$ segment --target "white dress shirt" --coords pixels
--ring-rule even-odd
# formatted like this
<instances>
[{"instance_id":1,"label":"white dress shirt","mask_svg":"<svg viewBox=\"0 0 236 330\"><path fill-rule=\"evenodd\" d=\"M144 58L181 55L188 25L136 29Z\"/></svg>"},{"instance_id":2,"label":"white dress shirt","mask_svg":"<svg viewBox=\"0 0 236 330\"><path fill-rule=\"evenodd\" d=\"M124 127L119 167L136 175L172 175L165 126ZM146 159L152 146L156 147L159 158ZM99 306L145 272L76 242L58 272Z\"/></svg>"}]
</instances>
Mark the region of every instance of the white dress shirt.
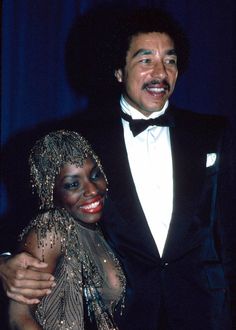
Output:
<instances>
[{"instance_id":1,"label":"white dress shirt","mask_svg":"<svg viewBox=\"0 0 236 330\"><path fill-rule=\"evenodd\" d=\"M124 131L124 136L128 157L130 167L138 196L149 226L150 230L155 241L160 255L162 255L170 223L173 207L173 180L172 157L169 131L169 127L164 127L150 126L144 131L135 137L133 135L126 120L122 119ZM120 103L122 111L128 114L134 119L146 119L155 118L163 114L166 110L168 106L168 100L162 110L152 113L148 118L127 103L122 95Z\"/></svg>"}]
</instances>

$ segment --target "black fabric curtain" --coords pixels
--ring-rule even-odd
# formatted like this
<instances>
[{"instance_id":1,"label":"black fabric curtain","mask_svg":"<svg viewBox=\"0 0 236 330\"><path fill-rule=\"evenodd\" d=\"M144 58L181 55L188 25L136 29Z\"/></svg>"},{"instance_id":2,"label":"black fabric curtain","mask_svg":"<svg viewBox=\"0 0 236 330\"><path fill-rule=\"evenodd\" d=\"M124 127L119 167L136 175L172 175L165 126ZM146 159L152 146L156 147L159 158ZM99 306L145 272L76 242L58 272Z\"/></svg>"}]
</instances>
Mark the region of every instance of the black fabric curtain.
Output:
<instances>
[{"instance_id":1,"label":"black fabric curtain","mask_svg":"<svg viewBox=\"0 0 236 330\"><path fill-rule=\"evenodd\" d=\"M70 53L71 45L80 46L86 39L86 35L76 35L76 25L80 17L95 8L125 6L129 7L140 6L158 6L167 10L182 24L190 39L191 53L188 71L178 79L176 89L171 101L177 105L197 112L226 115L230 117L233 128L236 132L235 107L235 69L236 47L235 25L236 17L234 0L177 0L109 0L2 0L2 16L1 31L2 35L1 70L1 99L0 140L2 149L1 170L3 177L0 188L0 251L5 251L9 246L9 234L28 221L34 208L29 187L28 167L27 160L29 147L36 138L39 124L45 128L56 129L56 122L74 116L79 113L90 111L94 98L98 100L99 96L103 97L107 86L105 80L99 80L99 70L96 65L99 60L99 49L103 35L98 25L93 27L93 54L88 48L85 54L74 47L74 52ZM7 329L3 319L6 302L1 303L3 296L0 291L0 318L3 328ZM106 98L113 97L113 93L105 93ZM107 31L112 21L111 16L107 23ZM233 187L232 194L236 195ZM11 239L15 242L14 235Z\"/></svg>"},{"instance_id":2,"label":"black fabric curtain","mask_svg":"<svg viewBox=\"0 0 236 330\"><path fill-rule=\"evenodd\" d=\"M89 80L96 81L96 69L92 63L93 73L90 67L84 67L80 82L82 89L76 88L76 77L69 77L65 62L66 49L71 32L71 28L79 18L93 8L104 6L115 7L124 5L128 7L141 6L159 6L171 12L177 20L181 22L189 37L191 48L190 64L187 73L179 78L172 100L177 105L199 112L221 114L234 117L235 93L233 86L235 81L234 65L235 51L235 0L229 0L220 1L214 0L205 1L193 0L137 1L61 0L2 0L2 57L1 72L2 78L1 123L1 143L3 148L11 150L11 140L16 139L19 134L27 134L27 130L33 130L39 123L50 122L85 111L89 111L91 89L98 96L103 86L97 85L85 85L89 74ZM17 210L17 204L23 203L27 204L27 199L21 200L21 187L14 183L19 179L10 177L8 181L10 189L5 184L1 183L1 213L3 217L0 224L2 225L9 208ZM17 166L20 151L15 146L12 150L12 163L6 166L16 166L16 177L22 175L28 168ZM84 55L78 52L70 64L73 73L73 66L82 59ZM95 38L98 45L104 36L94 27ZM15 200L9 201L9 194L15 194Z\"/></svg>"}]
</instances>

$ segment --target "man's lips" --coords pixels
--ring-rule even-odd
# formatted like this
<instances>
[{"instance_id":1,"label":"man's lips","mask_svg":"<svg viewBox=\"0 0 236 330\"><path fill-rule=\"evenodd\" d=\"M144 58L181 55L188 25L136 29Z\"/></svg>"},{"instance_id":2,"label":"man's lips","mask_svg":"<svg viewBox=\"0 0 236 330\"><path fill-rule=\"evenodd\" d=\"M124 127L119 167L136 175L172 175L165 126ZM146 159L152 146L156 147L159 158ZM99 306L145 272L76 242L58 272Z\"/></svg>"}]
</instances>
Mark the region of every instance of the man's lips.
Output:
<instances>
[{"instance_id":1,"label":"man's lips","mask_svg":"<svg viewBox=\"0 0 236 330\"><path fill-rule=\"evenodd\" d=\"M93 199L88 202L87 202L80 206L80 210L84 213L95 213L99 212L103 209L104 201L103 203L103 198L99 196L99 197Z\"/></svg>"},{"instance_id":2,"label":"man's lips","mask_svg":"<svg viewBox=\"0 0 236 330\"><path fill-rule=\"evenodd\" d=\"M165 93L170 90L170 86L166 81L162 82L156 81L150 81L152 82L145 83L143 86L143 90L145 90L152 94L156 95Z\"/></svg>"},{"instance_id":3,"label":"man's lips","mask_svg":"<svg viewBox=\"0 0 236 330\"><path fill-rule=\"evenodd\" d=\"M145 89L149 92L156 94L163 93L165 93L166 89L165 88L155 87L146 87Z\"/></svg>"}]
</instances>

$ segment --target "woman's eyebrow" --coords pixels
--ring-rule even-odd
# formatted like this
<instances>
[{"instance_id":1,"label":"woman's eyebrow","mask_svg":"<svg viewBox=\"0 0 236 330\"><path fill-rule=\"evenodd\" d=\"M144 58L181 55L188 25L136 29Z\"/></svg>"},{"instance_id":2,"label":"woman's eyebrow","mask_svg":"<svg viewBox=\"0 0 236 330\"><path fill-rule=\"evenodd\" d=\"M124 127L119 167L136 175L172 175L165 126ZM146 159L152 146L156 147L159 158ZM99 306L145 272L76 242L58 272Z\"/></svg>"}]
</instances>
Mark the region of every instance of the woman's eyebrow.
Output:
<instances>
[{"instance_id":1,"label":"woman's eyebrow","mask_svg":"<svg viewBox=\"0 0 236 330\"><path fill-rule=\"evenodd\" d=\"M73 175L67 175L63 176L61 180L63 180L69 178L76 179L74 178L78 178L81 177L77 174L75 175L71 174Z\"/></svg>"}]
</instances>

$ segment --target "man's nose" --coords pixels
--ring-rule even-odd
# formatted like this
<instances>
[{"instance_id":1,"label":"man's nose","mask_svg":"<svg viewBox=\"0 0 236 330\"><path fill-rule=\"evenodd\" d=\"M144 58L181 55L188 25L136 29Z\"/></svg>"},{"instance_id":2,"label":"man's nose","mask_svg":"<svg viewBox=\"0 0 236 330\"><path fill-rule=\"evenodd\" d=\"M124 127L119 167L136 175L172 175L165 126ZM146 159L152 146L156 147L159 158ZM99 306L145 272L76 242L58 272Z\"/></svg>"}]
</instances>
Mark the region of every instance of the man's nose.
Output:
<instances>
[{"instance_id":1,"label":"man's nose","mask_svg":"<svg viewBox=\"0 0 236 330\"><path fill-rule=\"evenodd\" d=\"M161 61L156 61L158 62L154 63L151 75L152 75L153 78L156 78L163 79L167 77L167 73L164 63Z\"/></svg>"}]
</instances>

